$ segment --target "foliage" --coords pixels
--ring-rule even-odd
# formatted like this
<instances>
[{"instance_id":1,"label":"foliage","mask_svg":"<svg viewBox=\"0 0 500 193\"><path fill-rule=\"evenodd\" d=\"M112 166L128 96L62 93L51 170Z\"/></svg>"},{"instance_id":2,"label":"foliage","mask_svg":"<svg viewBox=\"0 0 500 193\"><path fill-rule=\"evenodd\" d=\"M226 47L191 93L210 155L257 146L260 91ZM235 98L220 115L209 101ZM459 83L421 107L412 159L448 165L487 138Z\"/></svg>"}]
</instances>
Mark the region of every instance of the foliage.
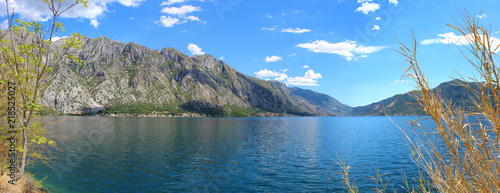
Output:
<instances>
[{"instance_id":1,"label":"foliage","mask_svg":"<svg viewBox=\"0 0 500 193\"><path fill-rule=\"evenodd\" d=\"M38 108L36 112L37 112L38 115L60 115L63 114L59 111L53 109L49 107L44 106L40 106L40 108Z\"/></svg>"},{"instance_id":2,"label":"foliage","mask_svg":"<svg viewBox=\"0 0 500 193\"><path fill-rule=\"evenodd\" d=\"M16 156L18 167L18 178L22 176L26 165L30 157L43 158L36 150L35 146L46 144L55 144L44 136L46 130L38 123L31 123L35 113L39 108L38 100L43 89L45 78L54 70L49 66L58 64L64 60L69 60L75 63L82 62L70 51L73 49L79 49L82 47L81 36L77 33L73 33L71 37L64 39L58 53L51 47L53 38L57 32L65 30L63 24L56 19L63 13L69 9L79 4L86 6L88 1L84 0L75 0L66 7L62 7L63 0L43 0L52 14L52 21L50 27L45 27L40 23L36 21L29 22L18 19L14 19L14 12L9 9L9 2L6 1L7 14L9 18L9 30L0 32L0 54L1 94L0 105L4 114L7 109L6 106L11 105L8 109L13 111L16 122L17 140L18 146L17 153L22 153L22 156ZM7 102L8 86L15 85L13 99Z\"/></svg>"},{"instance_id":3,"label":"foliage","mask_svg":"<svg viewBox=\"0 0 500 193\"><path fill-rule=\"evenodd\" d=\"M184 110L178 108L173 105L158 105L139 102L138 103L126 104L119 104L108 107L102 112L100 113L107 114L117 114L121 113L126 114L142 115L151 114L153 110L154 111L162 113L162 114L179 115L185 112Z\"/></svg>"}]
</instances>

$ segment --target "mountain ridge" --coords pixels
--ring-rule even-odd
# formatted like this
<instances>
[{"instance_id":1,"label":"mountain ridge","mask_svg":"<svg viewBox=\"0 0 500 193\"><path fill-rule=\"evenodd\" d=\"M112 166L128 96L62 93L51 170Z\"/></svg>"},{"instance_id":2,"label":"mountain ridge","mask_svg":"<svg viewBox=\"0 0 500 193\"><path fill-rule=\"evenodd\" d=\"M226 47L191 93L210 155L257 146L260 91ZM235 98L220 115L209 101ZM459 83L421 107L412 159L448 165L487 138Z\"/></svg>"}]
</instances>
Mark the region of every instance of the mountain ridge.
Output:
<instances>
[{"instance_id":1,"label":"mountain ridge","mask_svg":"<svg viewBox=\"0 0 500 193\"><path fill-rule=\"evenodd\" d=\"M307 99L298 97L283 83L275 81L265 81L239 72L223 61L207 54L190 57L175 49L166 47L159 50L154 50L132 42L127 44L101 36L95 39L86 37L82 40L84 48L73 52L79 59L84 61L81 66L75 63L62 63L53 65L54 73L45 83L47 86L40 100L41 104L65 113L83 114L104 111L108 108L119 105L147 104L166 107L170 109L181 109L199 113L214 112L221 112L230 117L232 110L251 109L255 112L267 112L314 116L333 116L340 115L340 111L327 108L337 108L337 104L345 108L342 104L338 102L327 107L312 104ZM58 49L62 41L58 40L54 44L53 49Z\"/></svg>"}]
</instances>

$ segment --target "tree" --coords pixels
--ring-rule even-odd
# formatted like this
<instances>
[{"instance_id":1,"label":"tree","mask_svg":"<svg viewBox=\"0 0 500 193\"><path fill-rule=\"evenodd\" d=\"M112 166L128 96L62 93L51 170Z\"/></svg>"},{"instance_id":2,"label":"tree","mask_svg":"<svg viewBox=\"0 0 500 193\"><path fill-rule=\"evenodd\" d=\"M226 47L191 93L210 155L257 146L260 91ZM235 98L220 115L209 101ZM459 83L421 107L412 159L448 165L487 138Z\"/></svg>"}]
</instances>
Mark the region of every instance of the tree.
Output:
<instances>
[{"instance_id":1,"label":"tree","mask_svg":"<svg viewBox=\"0 0 500 193\"><path fill-rule=\"evenodd\" d=\"M30 144L46 144L53 145L54 141L44 137L45 131L40 125L33 121L34 113L39 106L37 102L39 99L44 87L44 82L54 69L49 66L57 65L65 60L69 60L77 63L81 62L70 50L82 48L82 36L77 33L72 34L72 36L63 40L61 47L57 48L51 43L57 32L64 31L64 27L62 23L57 20L63 13L77 5L82 4L87 7L88 0L76 0L70 3L64 3L64 0L43 0L46 4L52 15L51 24L47 27L36 21L29 22L18 19L13 20L15 16L14 9L10 10L8 0L6 2L7 14L9 18L9 30L0 32L0 83L2 91L1 107L8 123L13 123L16 133L12 141L15 142L16 148L15 155L23 154L19 157L15 156L9 164L13 163L18 173L17 180L24 175L25 167L28 162L28 156L41 157L34 150L30 155Z\"/></svg>"}]
</instances>

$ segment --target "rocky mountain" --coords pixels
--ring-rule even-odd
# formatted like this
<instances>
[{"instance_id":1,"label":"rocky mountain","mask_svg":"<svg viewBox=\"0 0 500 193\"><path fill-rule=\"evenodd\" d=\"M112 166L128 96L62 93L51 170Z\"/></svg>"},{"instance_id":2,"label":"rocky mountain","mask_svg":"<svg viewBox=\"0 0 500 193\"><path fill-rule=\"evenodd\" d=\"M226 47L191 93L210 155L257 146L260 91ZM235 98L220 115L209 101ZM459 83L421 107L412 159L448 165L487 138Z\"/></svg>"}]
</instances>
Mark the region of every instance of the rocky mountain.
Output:
<instances>
[{"instance_id":1,"label":"rocky mountain","mask_svg":"<svg viewBox=\"0 0 500 193\"><path fill-rule=\"evenodd\" d=\"M407 93L405 94L400 94L366 106L357 107L353 108L351 115L356 116L366 116L389 115L413 115L424 114L425 112L418 107L416 103L417 101L414 99L413 94ZM452 80L441 84L432 90L436 92L440 91L442 96L445 101L452 101L453 106L461 107L465 109L470 109L473 105L474 98L470 96L469 91L462 85L467 83L460 80ZM471 82L470 85L476 90L480 90L477 84Z\"/></svg>"},{"instance_id":2,"label":"rocky mountain","mask_svg":"<svg viewBox=\"0 0 500 193\"><path fill-rule=\"evenodd\" d=\"M160 50L155 50L133 43L126 44L103 37L99 37L95 39L85 37L83 49L77 50L74 54L84 61L81 65L73 63L61 63L54 66L54 73L46 82L47 86L43 93L40 103L45 106L55 109L64 113L91 113L119 106L124 106L138 104L149 107L164 107L171 110L179 109L191 112L208 113L221 113L230 116L236 111L247 110L254 112L269 112L302 115L340 115L345 114L349 111L349 107L340 103L334 99L318 93L308 94L313 91L303 91L297 88L290 89L285 84L275 81L265 81L240 73L224 62L210 55L196 56L190 57L172 48L164 48ZM54 50L61 43L56 42Z\"/></svg>"}]
</instances>

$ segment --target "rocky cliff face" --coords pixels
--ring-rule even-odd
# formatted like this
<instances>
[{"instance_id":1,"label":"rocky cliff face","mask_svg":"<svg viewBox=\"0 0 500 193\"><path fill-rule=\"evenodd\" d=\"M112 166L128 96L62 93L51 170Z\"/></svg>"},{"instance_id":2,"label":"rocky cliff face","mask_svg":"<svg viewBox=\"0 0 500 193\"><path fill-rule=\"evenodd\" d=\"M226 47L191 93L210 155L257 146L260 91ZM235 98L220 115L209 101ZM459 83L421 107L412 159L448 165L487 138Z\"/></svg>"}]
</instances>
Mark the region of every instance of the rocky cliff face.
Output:
<instances>
[{"instance_id":1,"label":"rocky cliff face","mask_svg":"<svg viewBox=\"0 0 500 193\"><path fill-rule=\"evenodd\" d=\"M252 108L266 111L307 115L335 115L336 111L330 111L318 110L317 106L302 98L298 98L285 84L274 81L265 81L242 74L224 62L208 55L189 57L172 48L164 48L160 50L155 50L133 43L126 44L103 37L93 39L89 38L83 39L84 45L82 50L78 50L74 53L85 62L81 65L70 63L61 63L54 66L54 73L47 81L47 86L40 101L42 105L47 106L66 113L83 113L94 112L118 104L146 103L160 105L169 105L192 109L215 108L222 108L226 106L235 106L243 108Z\"/></svg>"}]
</instances>

